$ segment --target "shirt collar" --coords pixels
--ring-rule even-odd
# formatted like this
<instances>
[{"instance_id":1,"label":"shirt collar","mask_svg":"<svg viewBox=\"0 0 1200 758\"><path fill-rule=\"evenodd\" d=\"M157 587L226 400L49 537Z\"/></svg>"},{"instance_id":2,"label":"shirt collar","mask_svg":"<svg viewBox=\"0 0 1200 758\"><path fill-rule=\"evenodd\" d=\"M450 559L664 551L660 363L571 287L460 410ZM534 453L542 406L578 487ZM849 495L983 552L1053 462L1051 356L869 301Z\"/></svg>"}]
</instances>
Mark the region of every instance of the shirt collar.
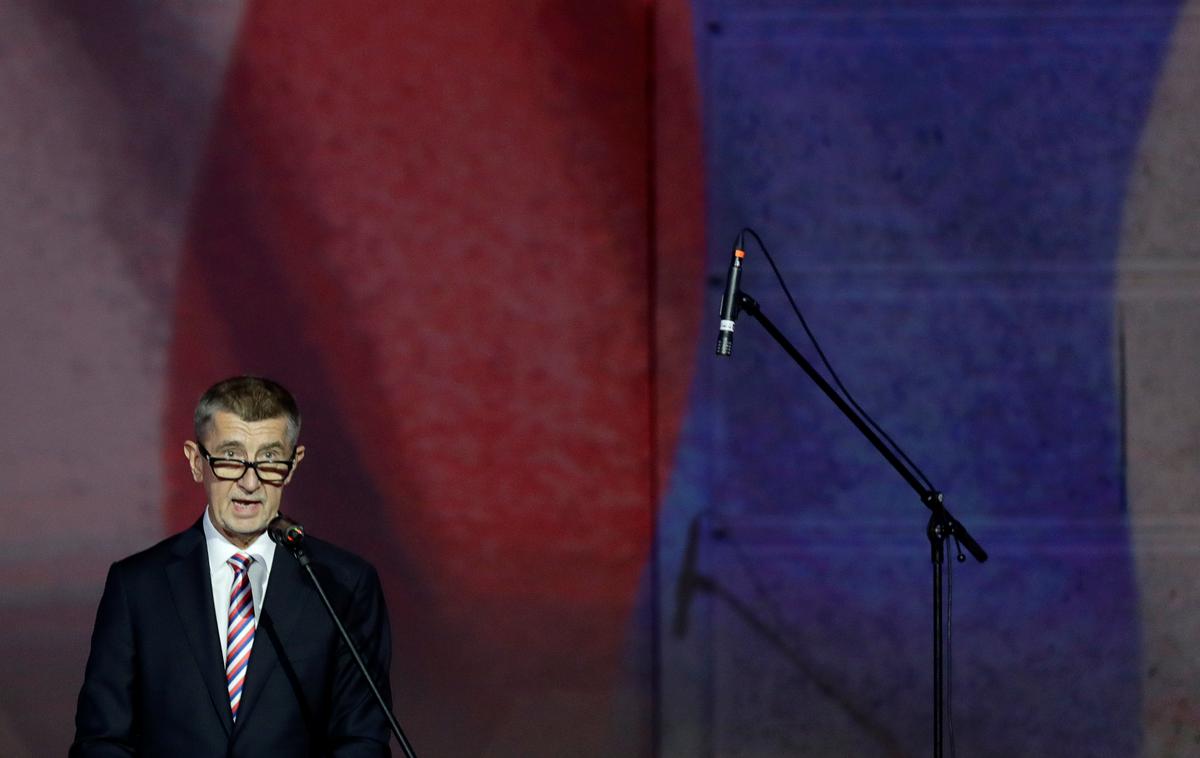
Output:
<instances>
[{"instance_id":1,"label":"shirt collar","mask_svg":"<svg viewBox=\"0 0 1200 758\"><path fill-rule=\"evenodd\" d=\"M211 574L224 566L233 555L240 552L251 555L257 563L261 563L268 576L271 569L276 546L265 530L246 549L236 546L220 533L212 522L210 509L206 506L203 521L203 529L205 536Z\"/></svg>"}]
</instances>

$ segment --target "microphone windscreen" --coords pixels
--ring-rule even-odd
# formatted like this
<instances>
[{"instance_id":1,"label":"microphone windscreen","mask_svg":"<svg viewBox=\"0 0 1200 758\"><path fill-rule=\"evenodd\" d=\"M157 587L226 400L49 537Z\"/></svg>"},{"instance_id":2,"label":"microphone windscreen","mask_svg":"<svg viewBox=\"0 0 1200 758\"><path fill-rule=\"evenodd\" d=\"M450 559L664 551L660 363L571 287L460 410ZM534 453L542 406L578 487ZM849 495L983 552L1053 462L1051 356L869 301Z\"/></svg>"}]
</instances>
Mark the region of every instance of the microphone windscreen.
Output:
<instances>
[{"instance_id":1,"label":"microphone windscreen","mask_svg":"<svg viewBox=\"0 0 1200 758\"><path fill-rule=\"evenodd\" d=\"M288 547L296 547L302 544L304 539L304 527L280 512L268 525L268 536L276 543Z\"/></svg>"}]
</instances>

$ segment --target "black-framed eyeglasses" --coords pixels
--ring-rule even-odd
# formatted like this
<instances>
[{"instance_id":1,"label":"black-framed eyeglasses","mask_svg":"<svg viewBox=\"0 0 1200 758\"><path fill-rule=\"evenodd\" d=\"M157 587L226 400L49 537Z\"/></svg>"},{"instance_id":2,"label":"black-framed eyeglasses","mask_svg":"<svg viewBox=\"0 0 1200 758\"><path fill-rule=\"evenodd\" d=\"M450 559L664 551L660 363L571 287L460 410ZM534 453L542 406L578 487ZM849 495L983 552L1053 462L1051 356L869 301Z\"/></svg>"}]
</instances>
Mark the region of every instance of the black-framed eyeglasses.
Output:
<instances>
[{"instance_id":1,"label":"black-framed eyeglasses","mask_svg":"<svg viewBox=\"0 0 1200 758\"><path fill-rule=\"evenodd\" d=\"M290 459L284 460L270 460L253 462L239 459L214 456L207 451L202 444L196 442L198 449L209 465L214 475L218 479L229 481L235 481L240 479L244 476L247 469L254 469L259 480L266 483L280 483L286 480L295 463L295 449Z\"/></svg>"}]
</instances>

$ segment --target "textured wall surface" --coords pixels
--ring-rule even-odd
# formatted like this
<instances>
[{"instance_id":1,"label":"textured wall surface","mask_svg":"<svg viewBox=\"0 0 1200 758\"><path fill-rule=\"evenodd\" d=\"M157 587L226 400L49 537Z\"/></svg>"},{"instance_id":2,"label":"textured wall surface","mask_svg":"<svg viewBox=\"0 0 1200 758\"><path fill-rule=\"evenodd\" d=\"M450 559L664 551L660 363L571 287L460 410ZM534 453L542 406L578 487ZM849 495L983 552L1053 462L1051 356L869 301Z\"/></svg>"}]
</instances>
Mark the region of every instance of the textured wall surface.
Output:
<instances>
[{"instance_id":1,"label":"textured wall surface","mask_svg":"<svg viewBox=\"0 0 1200 758\"><path fill-rule=\"evenodd\" d=\"M659 433L670 446L689 379L704 252L697 95L689 6L685 3L364 2L333 9L328 3L146 3L2 3L4 112L3 241L6 450L0 508L15 530L1 539L2 614L27 622L2 632L0 755L50 755L65 750L91 622L106 564L196 520L203 508L180 455L195 398L213 380L240 371L274 376L296 391L305 413L306 462L284 505L312 530L367 555L384 575L395 635L396 711L421 754L512 756L647 754L653 749L653 607L636 596L651 555Z\"/></svg>"},{"instance_id":2,"label":"textured wall surface","mask_svg":"<svg viewBox=\"0 0 1200 758\"><path fill-rule=\"evenodd\" d=\"M1200 704L1196 684L1200 679L1200 663L1192 651L1200 629L1200 589L1195 581L1200 528L1200 398L1196 392L1200 354L1200 215L1200 138L1194 126L1200 118L1200 3L1184 4L1156 90L1154 102L1131 175L1120 250L1120 319L1124 358L1129 504L1136 550L1142 631L1144 756L1181 756L1195 754L1200 744Z\"/></svg>"},{"instance_id":3,"label":"textured wall surface","mask_svg":"<svg viewBox=\"0 0 1200 758\"><path fill-rule=\"evenodd\" d=\"M0 175L0 304L6 325L0 330L1 386L0 516L9 527L0 538L0 616L21 622L6 625L0 645L0 754L17 758L65 753L99 590L108 563L156 540L162 533L164 474L157 461L166 442L162 433L173 292L192 189L241 10L240 3L98 3L0 2L0 92L0 145L6 169Z\"/></svg>"},{"instance_id":4,"label":"textured wall surface","mask_svg":"<svg viewBox=\"0 0 1200 758\"><path fill-rule=\"evenodd\" d=\"M733 236L743 224L760 231L844 382L946 495L948 505L992 554L988 563L954 565L952 702L955 741L962 755L1184 756L1194 750L1195 676L1185 650L1197 617L1191 566L1197 426L1189 389L1196 381L1193 269L1196 146L1191 121L1196 84L1194 12L1175 3L841 3L716 0L696 6L710 180L710 301L717 302ZM689 524L699 515L697 569L715 589L694 594L686 635L663 634L664 753L674 755L922 755L932 740L931 587L925 511L909 488L756 324L742 315L731 360L715 360L705 339L697 348L699 372L661 521L662 597L675 591ZM757 247L751 242L743 285L812 360L818 361Z\"/></svg>"},{"instance_id":5,"label":"textured wall surface","mask_svg":"<svg viewBox=\"0 0 1200 758\"><path fill-rule=\"evenodd\" d=\"M105 566L200 515L180 452L195 396L214 379L237 371L272 374L296 390L305 409L308 458L284 505L312 529L366 555L382 569L395 634L397 713L422 756L924 756L931 738L930 575L924 511L910 490L750 319L740 319L732 360L713 357L714 315L733 237L743 224L761 233L844 382L923 469L992 558L953 565L951 701L959 756L1191 756L1200 737L1195 641L1200 337L1197 3L1123 2L720 0L350 3L278 2L0 0L0 277L4 371L0 378L0 575L0 646L0 756L63 753ZM751 243L744 286L808 356L813 357L757 245Z\"/></svg>"}]
</instances>

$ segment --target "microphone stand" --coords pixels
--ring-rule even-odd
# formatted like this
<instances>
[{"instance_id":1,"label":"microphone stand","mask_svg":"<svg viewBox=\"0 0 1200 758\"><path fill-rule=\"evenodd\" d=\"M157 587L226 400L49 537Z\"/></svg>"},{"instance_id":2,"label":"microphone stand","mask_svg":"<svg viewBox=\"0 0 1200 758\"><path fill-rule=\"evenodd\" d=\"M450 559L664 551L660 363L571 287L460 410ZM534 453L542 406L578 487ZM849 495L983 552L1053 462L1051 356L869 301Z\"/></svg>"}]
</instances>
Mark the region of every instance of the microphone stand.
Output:
<instances>
[{"instance_id":1,"label":"microphone stand","mask_svg":"<svg viewBox=\"0 0 1200 758\"><path fill-rule=\"evenodd\" d=\"M987 554L945 507L943 494L935 489L927 488L868 424L803 356L762 312L756 300L739 290L736 301L739 311L743 310L753 317L800 367L892 466L917 494L931 514L925 533L930 543L933 572L933 655L934 677L934 758L943 758L943 716L945 711L943 689L944 684L942 587L945 541L952 536L957 544L965 547L980 564L987 560ZM957 557L959 561L966 561L959 549Z\"/></svg>"},{"instance_id":2,"label":"microphone stand","mask_svg":"<svg viewBox=\"0 0 1200 758\"><path fill-rule=\"evenodd\" d=\"M311 560L302 542L303 533L301 530L301 539L297 541L283 540L279 541L296 559L309 576L329 615L341 636L369 687L378 705L388 721L391 731L398 741L406 758L416 758L416 755L370 674L355 645L325 593L321 584L311 566Z\"/></svg>"}]
</instances>

